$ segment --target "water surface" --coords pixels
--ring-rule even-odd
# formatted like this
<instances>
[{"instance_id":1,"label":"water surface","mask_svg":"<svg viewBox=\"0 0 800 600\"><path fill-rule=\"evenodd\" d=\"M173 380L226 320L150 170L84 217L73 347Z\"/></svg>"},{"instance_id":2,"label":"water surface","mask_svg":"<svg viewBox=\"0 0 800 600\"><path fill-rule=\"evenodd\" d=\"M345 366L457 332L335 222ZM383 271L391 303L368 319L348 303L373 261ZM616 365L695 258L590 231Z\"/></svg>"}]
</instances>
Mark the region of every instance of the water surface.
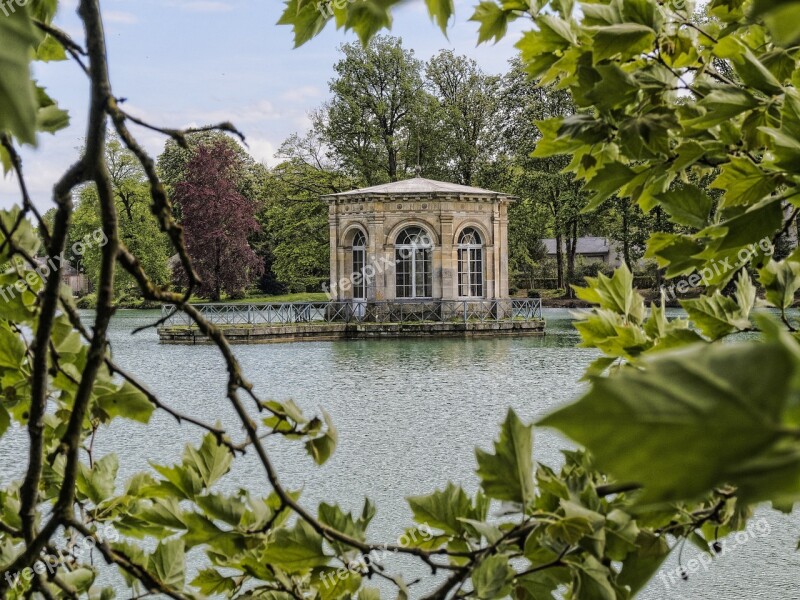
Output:
<instances>
[{"instance_id":1,"label":"water surface","mask_svg":"<svg viewBox=\"0 0 800 600\"><path fill-rule=\"evenodd\" d=\"M395 541L412 520L403 496L429 493L452 480L471 493L476 490L474 447L489 448L509 406L527 421L538 419L556 407L577 398L585 387L578 381L588 363L599 354L595 350L575 348L578 339L567 310L544 309L549 334L543 338L381 340L296 343L234 347L244 371L262 398L293 399L310 414L326 408L339 429L339 446L328 464L317 469L299 446L272 441L268 446L285 485L303 490L303 503L312 507L322 500L338 502L345 509L359 510L366 495L375 502L379 510L371 528L372 541ZM120 311L112 322L111 340L116 361L137 375L174 408L210 422L218 421L238 433L238 422L225 397L225 382L218 350L207 346L161 346L153 329L131 336L133 328L158 319L156 311ZM651 599L800 599L800 559L794 549L800 536L800 519L765 509L758 512L769 522L769 532L736 545L686 582L655 579L640 598ZM98 456L113 451L126 458L120 469L120 481L147 467L149 461L170 464L179 461L184 444L199 441L202 432L188 425L180 426L167 415L156 413L150 427L122 421L101 432L95 445ZM241 487L264 496L270 491L265 476L252 454L236 461L235 470L221 482L229 491ZM0 455L0 478L21 477L24 471L25 432L16 430L3 440ZM569 443L550 430L535 430L535 459L553 466L561 464L559 450ZM684 564L698 553L688 545L683 551ZM429 572L412 568L410 574L424 577L431 584ZM664 569L674 569L678 564L675 550Z\"/></svg>"}]
</instances>

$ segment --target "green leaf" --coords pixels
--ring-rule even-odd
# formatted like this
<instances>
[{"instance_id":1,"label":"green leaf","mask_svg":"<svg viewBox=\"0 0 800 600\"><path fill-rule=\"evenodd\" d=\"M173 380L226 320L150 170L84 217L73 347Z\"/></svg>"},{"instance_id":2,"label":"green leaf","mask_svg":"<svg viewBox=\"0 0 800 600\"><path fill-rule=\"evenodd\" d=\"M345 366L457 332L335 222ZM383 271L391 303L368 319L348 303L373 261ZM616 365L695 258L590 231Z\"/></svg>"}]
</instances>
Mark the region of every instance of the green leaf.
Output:
<instances>
[{"instance_id":1,"label":"green leaf","mask_svg":"<svg viewBox=\"0 0 800 600\"><path fill-rule=\"evenodd\" d=\"M205 595L227 595L236 590L238 586L232 578L223 576L216 569L208 568L199 572L190 584L197 588Z\"/></svg>"},{"instance_id":2,"label":"green leaf","mask_svg":"<svg viewBox=\"0 0 800 600\"><path fill-rule=\"evenodd\" d=\"M326 568L315 572L312 581L316 586L321 600L337 600L345 596L349 598L358 591L362 581L362 577L359 573L349 570L343 573L336 569L330 568Z\"/></svg>"},{"instance_id":3,"label":"green leaf","mask_svg":"<svg viewBox=\"0 0 800 600\"><path fill-rule=\"evenodd\" d=\"M641 323L644 319L646 311L643 298L633 287L633 275L625 263L616 269L611 278L601 273L596 277L586 277L587 287L583 288L574 286L576 293L579 298L598 305L636 323Z\"/></svg>"},{"instance_id":4,"label":"green leaf","mask_svg":"<svg viewBox=\"0 0 800 600\"><path fill-rule=\"evenodd\" d=\"M656 196L658 202L670 216L672 221L679 224L701 229L707 225L709 216L713 201L707 193L694 185L685 185Z\"/></svg>"},{"instance_id":5,"label":"green leaf","mask_svg":"<svg viewBox=\"0 0 800 600\"><path fill-rule=\"evenodd\" d=\"M235 533L226 533L209 518L201 514L194 512L186 512L182 516L186 532L182 538L188 550L198 546L207 544L214 548L220 548L224 553L228 554L234 551L227 543Z\"/></svg>"},{"instance_id":6,"label":"green leaf","mask_svg":"<svg viewBox=\"0 0 800 600\"><path fill-rule=\"evenodd\" d=\"M349 2L346 8L346 17L344 21L345 29L354 31L358 36L364 46L383 28L391 29L392 19L390 8L401 0L361 0L357 2Z\"/></svg>"},{"instance_id":7,"label":"green leaf","mask_svg":"<svg viewBox=\"0 0 800 600\"><path fill-rule=\"evenodd\" d=\"M16 226L16 230L12 237L16 246L21 249L25 250L32 255L36 255L40 245L40 238L34 230L29 219L24 219L17 224L21 209L15 204L11 209L5 210L0 210L0 217L7 231L12 231ZM11 258L9 255L0 254L0 258L5 261ZM3 252L8 252L7 243ZM0 51L0 58L2 58L2 51Z\"/></svg>"},{"instance_id":8,"label":"green leaf","mask_svg":"<svg viewBox=\"0 0 800 600\"><path fill-rule=\"evenodd\" d=\"M338 432L329 414L323 410L323 417L327 427L325 433L319 437L307 441L305 446L308 453L318 465L322 465L328 460L335 450L338 440Z\"/></svg>"},{"instance_id":9,"label":"green leaf","mask_svg":"<svg viewBox=\"0 0 800 600\"><path fill-rule=\"evenodd\" d=\"M44 89L37 85L36 89L39 107L37 113L37 130L54 133L69 126L70 119L68 112L59 108L53 99L46 93Z\"/></svg>"},{"instance_id":10,"label":"green leaf","mask_svg":"<svg viewBox=\"0 0 800 600\"><path fill-rule=\"evenodd\" d=\"M754 0L752 7L752 16L763 19L778 44L787 47L797 44L800 40L800 29L796 26L800 19L800 2L796 0Z\"/></svg>"},{"instance_id":11,"label":"green leaf","mask_svg":"<svg viewBox=\"0 0 800 600\"><path fill-rule=\"evenodd\" d=\"M273 565L292 573L300 573L316 567L322 567L327 565L331 558L323 552L322 538L307 522L299 520L292 529L282 528L275 531L272 539L262 553L262 561Z\"/></svg>"},{"instance_id":12,"label":"green leaf","mask_svg":"<svg viewBox=\"0 0 800 600\"><path fill-rule=\"evenodd\" d=\"M233 526L239 526L247 509L244 503L234 497L230 497L220 494L211 494L195 498L196 504L209 516L222 521Z\"/></svg>"},{"instance_id":13,"label":"green leaf","mask_svg":"<svg viewBox=\"0 0 800 600\"><path fill-rule=\"evenodd\" d=\"M182 538L174 538L159 543L155 551L149 558L149 567L153 573L160 581L168 586L178 589L183 589L185 578L185 553L184 542Z\"/></svg>"},{"instance_id":14,"label":"green leaf","mask_svg":"<svg viewBox=\"0 0 800 600\"><path fill-rule=\"evenodd\" d=\"M756 204L775 189L777 185L776 175L765 172L748 158L732 157L729 163L722 165L720 174L711 185L712 188L724 190L724 194L720 202L720 208L735 206L750 206Z\"/></svg>"},{"instance_id":15,"label":"green leaf","mask_svg":"<svg viewBox=\"0 0 800 600\"><path fill-rule=\"evenodd\" d=\"M638 82L629 74L624 71L614 63L606 65L600 65L595 68L601 78L585 97L602 110L608 111L631 102L636 96L641 88Z\"/></svg>"},{"instance_id":16,"label":"green leaf","mask_svg":"<svg viewBox=\"0 0 800 600\"><path fill-rule=\"evenodd\" d=\"M739 308L742 320L749 319L750 314L755 305L756 299L756 289L747 270L742 270L737 280L734 293L734 297Z\"/></svg>"},{"instance_id":17,"label":"green leaf","mask_svg":"<svg viewBox=\"0 0 800 600\"><path fill-rule=\"evenodd\" d=\"M167 480L160 482L160 487L170 494L188 499L192 499L202 490L203 484L199 476L195 470L179 465L168 467L151 463L153 468Z\"/></svg>"},{"instance_id":18,"label":"green leaf","mask_svg":"<svg viewBox=\"0 0 800 600\"><path fill-rule=\"evenodd\" d=\"M114 493L116 476L119 468L119 463L117 455L112 453L95 462L91 470L82 463L78 478L78 487L96 506L108 499L113 497Z\"/></svg>"},{"instance_id":19,"label":"green leaf","mask_svg":"<svg viewBox=\"0 0 800 600\"><path fill-rule=\"evenodd\" d=\"M294 36L295 48L299 47L314 37L321 32L330 17L325 15L321 9L324 4L316 2L307 2L301 3L300 0L287 0L285 10L278 22L279 25L289 25L293 26Z\"/></svg>"},{"instance_id":20,"label":"green leaf","mask_svg":"<svg viewBox=\"0 0 800 600\"><path fill-rule=\"evenodd\" d=\"M636 176L636 172L626 165L618 162L612 162L605 165L597 171L594 177L585 184L585 189L591 191L595 192L590 200L581 212L588 212L594 209L611 196Z\"/></svg>"},{"instance_id":21,"label":"green leaf","mask_svg":"<svg viewBox=\"0 0 800 600\"><path fill-rule=\"evenodd\" d=\"M724 258L724 256L718 257L713 255L720 254L728 250L732 259L736 253L732 252L748 245L760 243L764 238L771 238L783 223L783 205L774 198L768 198L749 208L744 212L719 224L701 231L698 235L705 235L709 237L719 237L720 241L716 245L710 244L707 248L708 252L702 254L711 258ZM730 270L727 275L732 276L736 270Z\"/></svg>"},{"instance_id":22,"label":"green leaf","mask_svg":"<svg viewBox=\"0 0 800 600\"><path fill-rule=\"evenodd\" d=\"M357 595L358 600L380 600L380 590L377 588L364 587L359 590L358 597Z\"/></svg>"},{"instance_id":23,"label":"green leaf","mask_svg":"<svg viewBox=\"0 0 800 600\"><path fill-rule=\"evenodd\" d=\"M609 580L610 571L594 557L590 555L586 555L581 563L571 563L575 566L576 582L574 590L575 597L584 600L617 600L617 595Z\"/></svg>"},{"instance_id":24,"label":"green leaf","mask_svg":"<svg viewBox=\"0 0 800 600\"><path fill-rule=\"evenodd\" d=\"M687 312L690 319L702 333L713 340L718 339L737 330L744 330L752 327L749 319L744 315L735 301L729 297L723 296L720 292L716 292L711 296L704 296L694 299L680 300L680 304Z\"/></svg>"},{"instance_id":25,"label":"green leaf","mask_svg":"<svg viewBox=\"0 0 800 600\"><path fill-rule=\"evenodd\" d=\"M509 409L506 420L503 424L499 438L494 444L495 454L476 448L478 467L477 473L480 479L482 488L488 496L492 498L525 504L533 499L534 494L532 452L532 427L524 425L513 410Z\"/></svg>"},{"instance_id":26,"label":"green leaf","mask_svg":"<svg viewBox=\"0 0 800 600\"><path fill-rule=\"evenodd\" d=\"M720 58L729 60L738 76L747 87L757 90L767 95L778 95L783 93L783 89L780 83L753 53L743 40L736 36L725 36L716 45L714 49L716 55Z\"/></svg>"},{"instance_id":27,"label":"green leaf","mask_svg":"<svg viewBox=\"0 0 800 600\"><path fill-rule=\"evenodd\" d=\"M4 367L14 369L19 369L25 359L25 355L26 351L25 346L19 335L12 331L9 326L5 321L0 321L0 367Z\"/></svg>"},{"instance_id":28,"label":"green leaf","mask_svg":"<svg viewBox=\"0 0 800 600\"><path fill-rule=\"evenodd\" d=\"M337 505L332 505L325 503L321 503L319 507L319 521L324 524L351 537L362 541L366 541L366 528L371 518L370 514L368 520L355 519L351 513L346 513ZM340 554L344 554L353 548L336 541L331 542Z\"/></svg>"},{"instance_id":29,"label":"green leaf","mask_svg":"<svg viewBox=\"0 0 800 600\"><path fill-rule=\"evenodd\" d=\"M444 34L446 35L447 31L447 26L451 17L453 16L455 10L453 0L426 0L426 2L430 16L439 26Z\"/></svg>"},{"instance_id":30,"label":"green leaf","mask_svg":"<svg viewBox=\"0 0 800 600\"><path fill-rule=\"evenodd\" d=\"M640 530L632 516L622 510L616 509L607 515L605 532L606 536L606 555L613 560L621 561L631 553L637 549L637 540Z\"/></svg>"},{"instance_id":31,"label":"green leaf","mask_svg":"<svg viewBox=\"0 0 800 600\"><path fill-rule=\"evenodd\" d=\"M499 541L503 536L503 531L497 526L481 521L462 517L459 520L465 524L468 530L472 530L477 539L485 538L488 544L493 544Z\"/></svg>"},{"instance_id":32,"label":"green leaf","mask_svg":"<svg viewBox=\"0 0 800 600\"><path fill-rule=\"evenodd\" d=\"M94 571L85 567L80 567L71 571L65 571L59 574L64 583L73 588L79 595L88 592L94 581L96 575Z\"/></svg>"},{"instance_id":33,"label":"green leaf","mask_svg":"<svg viewBox=\"0 0 800 600\"><path fill-rule=\"evenodd\" d=\"M470 20L480 23L478 39L479 44L490 40L494 38L496 42L503 38L506 34L509 16L497 3L492 0L484 0L477 5L473 14Z\"/></svg>"},{"instance_id":34,"label":"green leaf","mask_svg":"<svg viewBox=\"0 0 800 600\"><path fill-rule=\"evenodd\" d=\"M22 142L34 144L35 138L37 105L30 70L30 60L35 46L39 41L27 10L22 6L18 6L11 14L0 17L0 62L3 66L3 76L0 80L0 131L9 131Z\"/></svg>"},{"instance_id":35,"label":"green leaf","mask_svg":"<svg viewBox=\"0 0 800 600\"><path fill-rule=\"evenodd\" d=\"M450 535L458 535L464 531L464 523L459 519L466 518L470 519L480 518L473 509L471 500L460 486L449 483L443 491L437 490L430 495L408 497L407 500L414 516L414 520L420 524L426 524L431 527L439 529Z\"/></svg>"},{"instance_id":36,"label":"green leaf","mask_svg":"<svg viewBox=\"0 0 800 600\"><path fill-rule=\"evenodd\" d=\"M37 60L44 62L59 61L63 61L67 59L64 47L54 38L51 35L47 34L37 49Z\"/></svg>"},{"instance_id":37,"label":"green leaf","mask_svg":"<svg viewBox=\"0 0 800 600\"><path fill-rule=\"evenodd\" d=\"M97 404L111 419L121 417L144 423L148 423L155 407L142 392L126 380L119 389L105 390L96 399Z\"/></svg>"},{"instance_id":38,"label":"green leaf","mask_svg":"<svg viewBox=\"0 0 800 600\"><path fill-rule=\"evenodd\" d=\"M10 416L6 409L0 403L0 439L3 436L10 426Z\"/></svg>"},{"instance_id":39,"label":"green leaf","mask_svg":"<svg viewBox=\"0 0 800 600\"><path fill-rule=\"evenodd\" d=\"M696 105L705 111L701 115L687 120L683 123L686 127L700 131L712 127L729 120L748 110L755 108L759 103L755 97L744 89L731 86L712 90Z\"/></svg>"},{"instance_id":40,"label":"green leaf","mask_svg":"<svg viewBox=\"0 0 800 600\"><path fill-rule=\"evenodd\" d=\"M592 390L576 403L555 412L541 421L542 425L556 427L592 452L600 469L605 470L621 481L635 482L644 485L643 501L662 501L694 498L723 483L737 484L734 469L740 462L768 449L780 437L781 417L798 361L781 343L696 345L687 349L657 354L639 363L641 370L624 370L614 377L594 380Z\"/></svg>"},{"instance_id":41,"label":"green leaf","mask_svg":"<svg viewBox=\"0 0 800 600\"><path fill-rule=\"evenodd\" d=\"M473 571L471 576L474 592L477 597L483 600L506 597L511 590L511 583L515 574L509 563L507 555L494 554L482 560Z\"/></svg>"},{"instance_id":42,"label":"green leaf","mask_svg":"<svg viewBox=\"0 0 800 600\"><path fill-rule=\"evenodd\" d=\"M622 562L622 569L617 579L617 583L622 586L629 586L633 595L643 588L660 567L668 555L670 550L667 540L665 536L658 536L646 531L640 531L636 539L637 551L629 554Z\"/></svg>"},{"instance_id":43,"label":"green leaf","mask_svg":"<svg viewBox=\"0 0 800 600\"><path fill-rule=\"evenodd\" d=\"M655 40L656 34L654 30L648 26L635 23L624 23L601 27L590 28L594 33L594 41L592 49L593 57L593 63L596 64L604 60L618 56L623 60L625 60L651 48Z\"/></svg>"},{"instance_id":44,"label":"green leaf","mask_svg":"<svg viewBox=\"0 0 800 600\"><path fill-rule=\"evenodd\" d=\"M577 503L562 498L560 502L561 507L564 511L564 520L576 522L581 521L585 524L586 529L584 534L571 543L578 543L585 549L598 558L602 558L604 554L606 541L604 525L606 517Z\"/></svg>"},{"instance_id":45,"label":"green leaf","mask_svg":"<svg viewBox=\"0 0 800 600\"><path fill-rule=\"evenodd\" d=\"M214 435L209 433L204 436L203 441L199 449L189 446L184 450L183 461L184 465L191 468L197 472L207 489L211 488L221 477L229 471L233 458L230 449L218 443Z\"/></svg>"},{"instance_id":46,"label":"green leaf","mask_svg":"<svg viewBox=\"0 0 800 600\"><path fill-rule=\"evenodd\" d=\"M800 288L800 262L795 261L790 258L779 262L771 260L764 267L758 271L760 284L765 288L766 301L783 310L793 305L796 291Z\"/></svg>"},{"instance_id":47,"label":"green leaf","mask_svg":"<svg viewBox=\"0 0 800 600\"><path fill-rule=\"evenodd\" d=\"M515 592L517 595L518 600L550 600L554 597L553 592L557 590L560 586L568 584L571 579L569 570L564 567L554 567L527 574L517 579Z\"/></svg>"}]
</instances>

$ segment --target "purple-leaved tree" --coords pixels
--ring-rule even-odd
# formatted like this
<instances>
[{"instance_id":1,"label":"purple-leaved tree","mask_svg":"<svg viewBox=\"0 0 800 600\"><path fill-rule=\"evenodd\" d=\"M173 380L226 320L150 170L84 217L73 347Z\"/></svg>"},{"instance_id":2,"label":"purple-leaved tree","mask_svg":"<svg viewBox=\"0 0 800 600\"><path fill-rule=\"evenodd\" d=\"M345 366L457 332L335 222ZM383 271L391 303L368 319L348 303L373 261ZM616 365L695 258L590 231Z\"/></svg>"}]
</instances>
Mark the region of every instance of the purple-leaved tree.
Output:
<instances>
[{"instance_id":1,"label":"purple-leaved tree","mask_svg":"<svg viewBox=\"0 0 800 600\"><path fill-rule=\"evenodd\" d=\"M215 301L219 300L223 291L229 295L239 295L253 279L261 274L264 266L248 243L248 238L261 229L255 217L256 205L237 191L234 180L237 157L231 148L222 143L198 147L196 154L188 163L185 179L176 186L174 199L181 207L187 249L202 280L199 293Z\"/></svg>"}]
</instances>

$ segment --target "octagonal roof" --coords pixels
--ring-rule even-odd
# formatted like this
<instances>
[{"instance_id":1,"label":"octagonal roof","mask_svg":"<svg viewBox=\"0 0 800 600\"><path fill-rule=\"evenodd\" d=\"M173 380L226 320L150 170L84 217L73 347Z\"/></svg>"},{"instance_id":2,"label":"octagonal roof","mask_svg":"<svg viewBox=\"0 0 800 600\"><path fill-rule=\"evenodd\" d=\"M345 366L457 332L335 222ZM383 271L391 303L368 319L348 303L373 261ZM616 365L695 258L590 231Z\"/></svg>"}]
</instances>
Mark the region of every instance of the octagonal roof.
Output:
<instances>
[{"instance_id":1,"label":"octagonal roof","mask_svg":"<svg viewBox=\"0 0 800 600\"><path fill-rule=\"evenodd\" d=\"M455 195L488 196L510 198L514 197L507 194L476 187L432 180L420 177L413 178L354 190L324 196L328 198L333 198L365 196L425 195Z\"/></svg>"}]
</instances>

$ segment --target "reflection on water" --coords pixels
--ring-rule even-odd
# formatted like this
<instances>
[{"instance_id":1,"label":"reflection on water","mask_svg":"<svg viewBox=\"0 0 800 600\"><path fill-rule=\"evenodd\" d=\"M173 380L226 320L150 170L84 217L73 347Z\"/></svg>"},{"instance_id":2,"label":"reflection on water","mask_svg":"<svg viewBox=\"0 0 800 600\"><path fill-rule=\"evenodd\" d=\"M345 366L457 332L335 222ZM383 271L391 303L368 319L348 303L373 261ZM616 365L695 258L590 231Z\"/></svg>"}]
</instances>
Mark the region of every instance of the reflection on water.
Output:
<instances>
[{"instance_id":1,"label":"reflection on water","mask_svg":"<svg viewBox=\"0 0 800 600\"><path fill-rule=\"evenodd\" d=\"M305 505L312 506L322 500L337 501L346 509L359 509L365 495L373 499L379 508L371 532L375 541L395 541L412 519L402 496L427 493L451 480L473 493L478 484L474 472L474 446L489 447L509 405L525 420L536 420L557 406L576 398L584 387L578 381L586 365L598 354L595 350L574 347L579 340L567 310L545 309L548 334L545 338L526 337L464 340L446 339L315 342L235 347L235 351L257 392L264 398L293 399L307 412L318 412L321 406L330 412L339 430L339 445L332 459L323 468L315 468L300 447L276 441L269 446L283 480L290 488L302 488ZM160 346L153 329L131 337L131 329L158 318L154 311L120 311L112 323L112 348L118 362L137 374L172 407L208 421L218 421L238 433L237 420L224 397L225 385L217 350L204 346ZM692 578L668 589L656 579L641 598L800 598L796 590L800 563L793 549L800 534L800 521L765 510L772 527L770 535L741 546ZM120 479L148 467L148 461L171 463L178 460L184 444L200 439L200 431L177 423L163 414L155 414L151 427L119 422L100 434L96 443L97 453L115 452L126 458L120 469ZM269 493L265 477L251 454L236 462L236 470L222 481L229 490L242 487L261 494ZM0 455L0 480L23 475L26 436L17 429L3 440ZM556 466L560 460L559 449L569 444L549 430L535 431L535 459ZM415 571L430 583L428 571Z\"/></svg>"}]
</instances>

